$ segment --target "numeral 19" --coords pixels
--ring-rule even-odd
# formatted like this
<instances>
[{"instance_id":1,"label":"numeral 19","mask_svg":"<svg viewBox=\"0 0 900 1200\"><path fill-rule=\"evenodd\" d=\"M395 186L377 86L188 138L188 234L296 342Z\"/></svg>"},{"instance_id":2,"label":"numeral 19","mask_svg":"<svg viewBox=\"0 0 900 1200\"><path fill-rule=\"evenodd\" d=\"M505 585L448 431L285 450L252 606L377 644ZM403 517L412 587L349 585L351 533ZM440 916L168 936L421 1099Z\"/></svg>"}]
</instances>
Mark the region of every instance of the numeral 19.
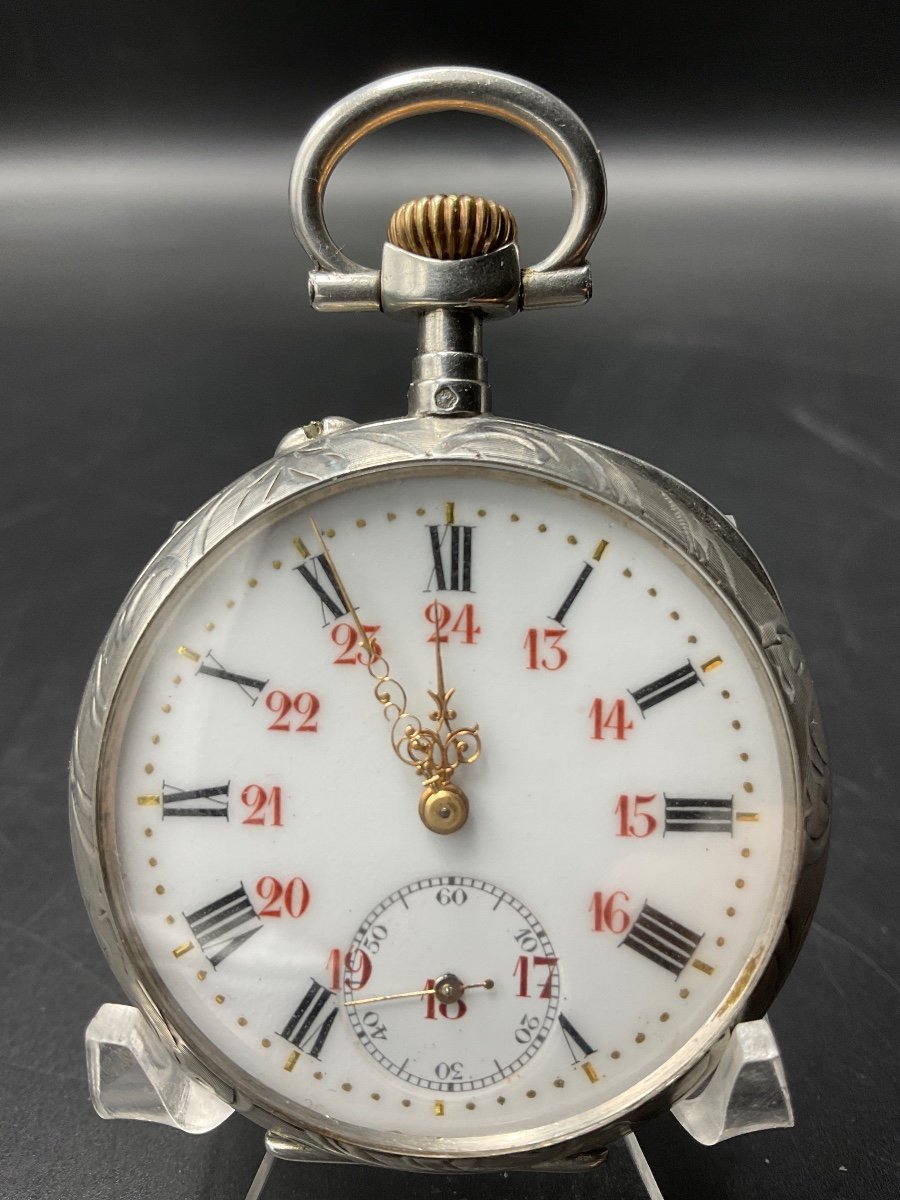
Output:
<instances>
[{"instance_id":1,"label":"numeral 19","mask_svg":"<svg viewBox=\"0 0 900 1200\"><path fill-rule=\"evenodd\" d=\"M343 982L349 990L357 991L364 987L368 982L372 972L372 960L364 950L358 948L344 952L339 948L333 948L329 953L326 963L326 970L330 973L331 990L338 992Z\"/></svg>"}]
</instances>

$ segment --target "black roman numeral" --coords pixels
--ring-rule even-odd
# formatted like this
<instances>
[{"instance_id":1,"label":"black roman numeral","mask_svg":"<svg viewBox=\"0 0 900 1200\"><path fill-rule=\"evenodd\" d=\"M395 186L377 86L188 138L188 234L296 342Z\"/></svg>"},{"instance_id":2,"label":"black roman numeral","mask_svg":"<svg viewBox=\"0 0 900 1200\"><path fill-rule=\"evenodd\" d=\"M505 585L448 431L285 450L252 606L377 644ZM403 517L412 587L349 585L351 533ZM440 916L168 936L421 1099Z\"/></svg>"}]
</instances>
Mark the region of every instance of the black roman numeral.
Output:
<instances>
[{"instance_id":1,"label":"black roman numeral","mask_svg":"<svg viewBox=\"0 0 900 1200\"><path fill-rule=\"evenodd\" d=\"M585 563L578 577L556 613L551 619L559 624L564 625L566 615L592 573L594 569L591 564Z\"/></svg>"},{"instance_id":2,"label":"black roman numeral","mask_svg":"<svg viewBox=\"0 0 900 1200\"><path fill-rule=\"evenodd\" d=\"M630 693L644 716L648 709L700 682L700 678L689 661L686 665Z\"/></svg>"},{"instance_id":3,"label":"black roman numeral","mask_svg":"<svg viewBox=\"0 0 900 1200\"><path fill-rule=\"evenodd\" d=\"M332 1007L335 1003L335 994L313 979L311 985L302 998L280 1035L298 1049L306 1052L312 1057L318 1059L337 1016L337 1007Z\"/></svg>"},{"instance_id":4,"label":"black roman numeral","mask_svg":"<svg viewBox=\"0 0 900 1200\"><path fill-rule=\"evenodd\" d=\"M162 786L162 818L173 816L189 817L200 816L223 817L228 820L228 801L230 781L222 785L186 790L164 782Z\"/></svg>"},{"instance_id":5,"label":"black roman numeral","mask_svg":"<svg viewBox=\"0 0 900 1200\"><path fill-rule=\"evenodd\" d=\"M433 565L426 590L472 592L472 561L473 527L450 524L442 526L434 525L428 527Z\"/></svg>"},{"instance_id":6,"label":"black roman numeral","mask_svg":"<svg viewBox=\"0 0 900 1200\"><path fill-rule=\"evenodd\" d=\"M184 914L198 943L214 968L218 967L223 961L261 929L262 925L242 885L237 889L190 914Z\"/></svg>"},{"instance_id":7,"label":"black roman numeral","mask_svg":"<svg viewBox=\"0 0 900 1200\"><path fill-rule=\"evenodd\" d=\"M267 686L268 680L260 680L247 676L230 672L209 652L205 657L210 662L204 661L198 669L198 673L235 683L254 705L264 688Z\"/></svg>"},{"instance_id":8,"label":"black roman numeral","mask_svg":"<svg viewBox=\"0 0 900 1200\"><path fill-rule=\"evenodd\" d=\"M332 621L347 615L348 611L339 583L325 554L321 553L307 559L295 569L311 588L321 604L324 627Z\"/></svg>"},{"instance_id":9,"label":"black roman numeral","mask_svg":"<svg viewBox=\"0 0 900 1200\"><path fill-rule=\"evenodd\" d=\"M564 1014L560 1012L558 1020L574 1063L580 1062L596 1052L590 1044L575 1028ZM581 1052L576 1054L576 1048Z\"/></svg>"},{"instance_id":10,"label":"black roman numeral","mask_svg":"<svg viewBox=\"0 0 900 1200\"><path fill-rule=\"evenodd\" d=\"M645 902L639 915L620 945L627 946L652 962L671 972L677 978L689 961L703 936L692 931Z\"/></svg>"},{"instance_id":11,"label":"black roman numeral","mask_svg":"<svg viewBox=\"0 0 900 1200\"><path fill-rule=\"evenodd\" d=\"M671 797L664 794L665 810L665 824L664 833L679 831L697 831L733 834L733 797L704 799L680 797Z\"/></svg>"}]
</instances>

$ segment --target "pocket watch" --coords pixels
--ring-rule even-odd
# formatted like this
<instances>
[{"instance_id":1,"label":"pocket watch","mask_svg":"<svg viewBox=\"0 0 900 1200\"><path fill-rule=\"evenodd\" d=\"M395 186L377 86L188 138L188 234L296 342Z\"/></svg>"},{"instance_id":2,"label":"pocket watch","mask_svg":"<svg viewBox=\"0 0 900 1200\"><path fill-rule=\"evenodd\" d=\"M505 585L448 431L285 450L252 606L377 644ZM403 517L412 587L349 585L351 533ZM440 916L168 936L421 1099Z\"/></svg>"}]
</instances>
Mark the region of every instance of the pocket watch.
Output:
<instances>
[{"instance_id":1,"label":"pocket watch","mask_svg":"<svg viewBox=\"0 0 900 1200\"><path fill-rule=\"evenodd\" d=\"M299 150L290 187L294 229L312 259L311 305L322 312L377 311L418 324L408 415L364 425L328 416L288 433L274 454L181 522L132 587L100 650L85 691L72 753L71 814L78 878L97 937L133 1007L105 1006L87 1034L92 1088L100 1115L146 1117L200 1132L237 1109L268 1129L269 1149L290 1157L438 1170L594 1165L609 1143L661 1109L674 1107L688 1127L704 1095L732 1087L748 1045L804 939L821 883L829 821L828 763L812 682L768 575L733 523L681 482L632 456L545 427L491 415L482 325L533 308L584 303L592 288L585 258L606 207L603 162L585 125L559 100L525 81L484 70L440 67L395 75L349 95L318 120ZM483 196L423 196L393 213L379 271L348 260L324 225L323 192L338 161L363 135L392 121L445 108L502 118L537 136L564 165L572 188L572 217L555 252L534 267L521 268L512 214ZM743 1113L742 1129L767 1123L758 1111Z\"/></svg>"}]
</instances>

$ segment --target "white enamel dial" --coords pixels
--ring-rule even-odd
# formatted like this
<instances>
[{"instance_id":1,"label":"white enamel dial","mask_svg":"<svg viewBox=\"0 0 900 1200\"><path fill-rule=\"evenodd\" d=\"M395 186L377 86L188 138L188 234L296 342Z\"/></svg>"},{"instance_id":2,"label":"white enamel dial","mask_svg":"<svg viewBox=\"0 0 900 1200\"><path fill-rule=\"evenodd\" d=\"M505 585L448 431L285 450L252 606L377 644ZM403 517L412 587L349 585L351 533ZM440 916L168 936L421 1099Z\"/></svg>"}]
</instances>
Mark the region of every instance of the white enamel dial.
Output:
<instances>
[{"instance_id":1,"label":"white enamel dial","mask_svg":"<svg viewBox=\"0 0 900 1200\"><path fill-rule=\"evenodd\" d=\"M420 1146L433 1137L458 1148L546 1143L624 1112L651 1075L662 1086L710 1043L761 970L788 903L800 824L784 719L760 656L728 607L692 566L653 534L602 501L525 476L461 466L385 472L283 509L232 538L178 589L150 630L123 690L108 758L104 855L125 937L146 966L148 990L190 1044L203 1047L268 1112L373 1145ZM418 805L427 779L396 751L409 722L386 720L347 599L404 691L408 714L426 730L438 727L439 667L452 714L435 735L442 744L461 728L479 752L441 777L468 797L469 817L460 830L441 836L425 826ZM452 979L449 1004L426 989Z\"/></svg>"}]
</instances>

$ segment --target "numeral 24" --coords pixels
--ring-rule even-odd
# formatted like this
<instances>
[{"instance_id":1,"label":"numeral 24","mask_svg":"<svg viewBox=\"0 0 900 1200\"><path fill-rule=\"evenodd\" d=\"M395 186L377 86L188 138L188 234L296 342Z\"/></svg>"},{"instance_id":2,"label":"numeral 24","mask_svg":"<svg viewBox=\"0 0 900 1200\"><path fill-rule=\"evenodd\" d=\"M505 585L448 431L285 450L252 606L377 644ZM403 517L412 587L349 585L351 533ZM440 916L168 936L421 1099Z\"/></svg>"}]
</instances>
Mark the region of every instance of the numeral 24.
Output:
<instances>
[{"instance_id":1,"label":"numeral 24","mask_svg":"<svg viewBox=\"0 0 900 1200\"><path fill-rule=\"evenodd\" d=\"M432 643L439 637L441 644L448 642L451 635L457 635L464 644L474 644L477 636L481 634L481 627L477 625L473 603L463 604L455 614L449 605L436 601L426 606L424 613L425 618L432 630L427 642Z\"/></svg>"}]
</instances>

